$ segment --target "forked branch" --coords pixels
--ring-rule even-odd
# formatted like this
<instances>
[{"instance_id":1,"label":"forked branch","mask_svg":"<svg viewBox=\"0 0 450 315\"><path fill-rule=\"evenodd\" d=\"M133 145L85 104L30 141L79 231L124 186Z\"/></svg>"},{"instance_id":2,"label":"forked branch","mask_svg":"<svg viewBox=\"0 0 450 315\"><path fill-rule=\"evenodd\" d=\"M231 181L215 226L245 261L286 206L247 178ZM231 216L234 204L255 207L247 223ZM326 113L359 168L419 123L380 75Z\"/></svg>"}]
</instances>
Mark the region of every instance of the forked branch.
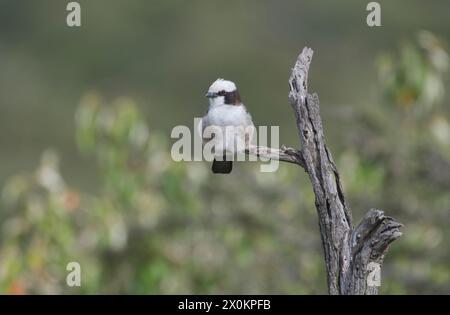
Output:
<instances>
[{"instance_id":1,"label":"forked branch","mask_svg":"<svg viewBox=\"0 0 450 315\"><path fill-rule=\"evenodd\" d=\"M317 94L309 95L307 82L309 67L314 53L311 49L305 47L299 56L292 71L289 81L290 90L289 95L289 100L295 114L298 131L300 150L284 147L280 149L252 146L247 150L248 154L269 158L296 164L302 167L308 173L315 196L315 203L318 214L320 230L324 252L327 275L328 289L330 294L378 294L378 287L368 283L369 267L375 263L380 268L390 243L401 236L400 229L402 225L392 218L385 216L382 210L370 210L355 229L352 224L352 215L345 198L342 187L340 176L331 154L325 142L324 132L319 109L319 100Z\"/></svg>"}]
</instances>

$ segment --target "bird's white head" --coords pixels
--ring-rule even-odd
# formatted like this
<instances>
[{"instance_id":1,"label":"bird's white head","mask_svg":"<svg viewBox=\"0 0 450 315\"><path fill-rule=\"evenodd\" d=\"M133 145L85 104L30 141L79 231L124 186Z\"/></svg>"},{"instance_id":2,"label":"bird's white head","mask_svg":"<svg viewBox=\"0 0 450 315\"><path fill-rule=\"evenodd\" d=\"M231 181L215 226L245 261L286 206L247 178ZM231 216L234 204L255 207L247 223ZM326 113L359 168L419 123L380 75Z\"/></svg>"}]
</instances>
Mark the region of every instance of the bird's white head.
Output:
<instances>
[{"instance_id":1,"label":"bird's white head","mask_svg":"<svg viewBox=\"0 0 450 315\"><path fill-rule=\"evenodd\" d=\"M238 106L242 104L236 85L231 81L225 80L219 78L211 85L206 95L209 99L210 106L212 107L222 105L231 105Z\"/></svg>"}]
</instances>

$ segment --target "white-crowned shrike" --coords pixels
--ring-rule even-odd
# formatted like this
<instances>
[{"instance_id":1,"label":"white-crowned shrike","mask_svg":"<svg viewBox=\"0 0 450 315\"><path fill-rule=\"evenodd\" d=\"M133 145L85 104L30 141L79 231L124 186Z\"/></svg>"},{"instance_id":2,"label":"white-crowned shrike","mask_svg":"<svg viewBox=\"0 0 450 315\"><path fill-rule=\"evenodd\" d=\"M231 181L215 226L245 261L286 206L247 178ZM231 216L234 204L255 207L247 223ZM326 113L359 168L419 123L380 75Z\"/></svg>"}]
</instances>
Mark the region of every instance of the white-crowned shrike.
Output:
<instances>
[{"instance_id":1,"label":"white-crowned shrike","mask_svg":"<svg viewBox=\"0 0 450 315\"><path fill-rule=\"evenodd\" d=\"M222 79L217 79L210 87L206 95L209 100L209 108L206 114L202 119L199 126L199 131L201 131L203 141L215 141L214 146L214 159L212 169L213 173L227 174L231 172L232 168L232 160L235 153L243 152L252 139L254 128L251 116L247 111L241 100L238 90L233 82ZM209 127L213 130L212 134L204 131Z\"/></svg>"}]
</instances>

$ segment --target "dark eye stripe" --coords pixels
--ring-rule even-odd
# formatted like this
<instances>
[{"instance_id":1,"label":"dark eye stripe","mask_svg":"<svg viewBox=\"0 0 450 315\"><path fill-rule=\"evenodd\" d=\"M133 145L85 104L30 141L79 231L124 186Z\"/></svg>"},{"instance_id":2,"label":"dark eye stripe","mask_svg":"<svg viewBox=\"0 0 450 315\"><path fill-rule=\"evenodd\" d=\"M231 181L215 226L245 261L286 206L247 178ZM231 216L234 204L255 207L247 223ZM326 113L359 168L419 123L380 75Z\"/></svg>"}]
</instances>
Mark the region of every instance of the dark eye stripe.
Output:
<instances>
[{"instance_id":1,"label":"dark eye stripe","mask_svg":"<svg viewBox=\"0 0 450 315\"><path fill-rule=\"evenodd\" d=\"M234 91L225 93L225 104L232 105L237 105L241 104L241 99L238 91L236 90Z\"/></svg>"}]
</instances>

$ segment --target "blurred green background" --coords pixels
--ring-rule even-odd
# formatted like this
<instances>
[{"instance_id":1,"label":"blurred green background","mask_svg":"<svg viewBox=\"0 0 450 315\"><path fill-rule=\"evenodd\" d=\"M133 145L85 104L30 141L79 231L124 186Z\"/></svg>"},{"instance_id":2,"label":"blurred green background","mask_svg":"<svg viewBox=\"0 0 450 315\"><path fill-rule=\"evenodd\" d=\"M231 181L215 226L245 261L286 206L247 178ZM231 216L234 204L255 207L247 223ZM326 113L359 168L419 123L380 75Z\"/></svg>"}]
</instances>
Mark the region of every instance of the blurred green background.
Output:
<instances>
[{"instance_id":1,"label":"blurred green background","mask_svg":"<svg viewBox=\"0 0 450 315\"><path fill-rule=\"evenodd\" d=\"M251 294L263 293L306 294L327 293L323 258L313 194L306 174L296 166L281 164L277 173L261 173L257 163L239 163L230 176L212 176L208 162L176 163L170 159L170 130L176 125L193 126L193 117L203 116L208 104L203 96L212 81L221 76L236 82L256 125L280 125L281 143L297 146L295 120L287 100L287 79L298 54L305 45L315 50L310 76L310 89L319 93L327 140L338 166L356 223L369 208L379 208L405 224L403 237L392 245L382 271L382 294L450 293L450 145L448 53L450 3L446 1L382 1L382 27L369 28L366 24L366 1L181 1L105 0L81 1L82 25L79 29L66 27L66 0L0 0L0 293L12 294L31 293L220 293ZM69 288L65 282L67 262L79 261L82 272L82 287Z\"/></svg>"}]
</instances>

